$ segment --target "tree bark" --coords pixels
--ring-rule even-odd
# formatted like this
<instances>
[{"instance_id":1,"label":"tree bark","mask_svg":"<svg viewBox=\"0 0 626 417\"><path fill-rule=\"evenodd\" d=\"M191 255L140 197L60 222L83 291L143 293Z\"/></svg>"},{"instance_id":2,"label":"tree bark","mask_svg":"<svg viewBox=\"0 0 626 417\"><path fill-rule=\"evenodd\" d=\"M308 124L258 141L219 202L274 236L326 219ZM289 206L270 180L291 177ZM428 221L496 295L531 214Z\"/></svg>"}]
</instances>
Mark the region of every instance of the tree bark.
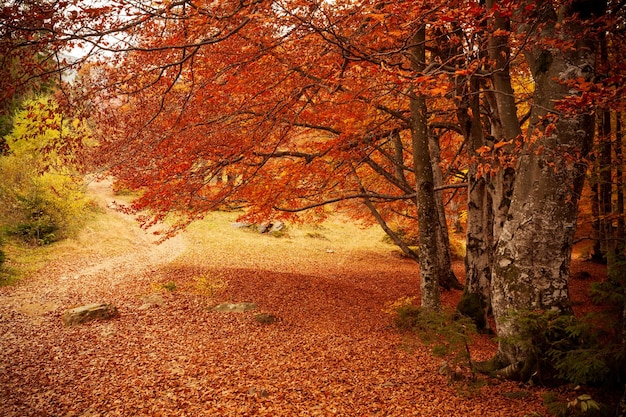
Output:
<instances>
[{"instance_id":1,"label":"tree bark","mask_svg":"<svg viewBox=\"0 0 626 417\"><path fill-rule=\"evenodd\" d=\"M492 79L494 92L493 96L495 103L495 113L498 119L496 123L492 123L492 134L497 142L508 141L513 142L522 135L521 126L518 117L514 90L512 86L510 72L511 53L509 45L509 33L511 29L510 19L496 11L492 20L492 30L503 33L503 35L490 37L488 43L488 55L492 65L493 74ZM491 180L491 187L492 199L494 206L493 210L495 218L494 223L494 239L497 241L508 214L512 189L516 172L511 167L493 167L494 174ZM493 10L498 6L499 0L486 0L487 9ZM500 150L504 151L511 148L515 145L511 143Z\"/></svg>"},{"instance_id":2,"label":"tree bark","mask_svg":"<svg viewBox=\"0 0 626 417\"><path fill-rule=\"evenodd\" d=\"M558 112L555 103L572 94L567 84L568 80L591 80L595 73L595 41L589 37L576 36L582 32L582 22L570 18L577 14L576 5L563 6L557 15L548 2L539 2L538 8L543 14L540 18L545 25L541 37L555 37L555 24L560 23L563 37L577 39L575 48L549 51L538 48L527 55L535 83L533 105L529 133L536 136L536 145L542 147L540 153L529 142L519 160L510 208L495 250L492 279L492 307L500 340L498 356L503 365L510 364L519 368L519 377L525 379L529 376L528 353L516 338L519 334L519 323L515 314L530 310L557 310L565 313L570 312L568 284L571 253L578 209L578 203L586 168L580 161L590 150L594 132L593 114L582 111Z\"/></svg>"},{"instance_id":3,"label":"tree bark","mask_svg":"<svg viewBox=\"0 0 626 417\"><path fill-rule=\"evenodd\" d=\"M421 306L425 309L439 311L441 307L439 284L441 273L440 269L437 236L438 218L435 199L434 179L429 149L426 99L420 93L413 91L410 98L411 124L413 155L415 169L418 211L420 274ZM411 49L411 56L413 68L418 74L424 72L426 56L425 49L426 30L423 24L413 38L414 44Z\"/></svg>"},{"instance_id":4,"label":"tree bark","mask_svg":"<svg viewBox=\"0 0 626 417\"><path fill-rule=\"evenodd\" d=\"M441 272L439 285L446 290L455 289L463 289L463 285L458 280L451 267L451 261L450 244L447 221L443 199L443 190L435 191L435 201L438 219L437 236L439 268ZM440 166L440 155L441 151L438 139L430 133L429 138L429 149L434 181L434 186L436 189L444 185L443 173Z\"/></svg>"},{"instance_id":5,"label":"tree bark","mask_svg":"<svg viewBox=\"0 0 626 417\"><path fill-rule=\"evenodd\" d=\"M624 198L623 147L622 113L618 112L616 115L616 126L615 130L616 138L615 144L616 176L616 186L617 190L616 195L617 200L616 205L617 224L616 231L616 253L619 259L623 260L625 256L626 244L626 222L624 216Z\"/></svg>"},{"instance_id":6,"label":"tree bark","mask_svg":"<svg viewBox=\"0 0 626 417\"><path fill-rule=\"evenodd\" d=\"M478 175L479 156L477 150L486 144L483 132L483 125L480 118L479 87L477 80L471 80L469 84L469 90L462 93L464 103L458 108L457 117L464 128L464 135L467 142L468 154L473 162L469 166L467 176L468 192L465 269L466 275L466 285L462 299L457 308L461 313L472 318L480 330L489 330L488 315L491 303L491 292L490 287L493 252L493 226L494 214L492 210L493 205L487 176ZM469 113L465 108L471 109Z\"/></svg>"}]
</instances>

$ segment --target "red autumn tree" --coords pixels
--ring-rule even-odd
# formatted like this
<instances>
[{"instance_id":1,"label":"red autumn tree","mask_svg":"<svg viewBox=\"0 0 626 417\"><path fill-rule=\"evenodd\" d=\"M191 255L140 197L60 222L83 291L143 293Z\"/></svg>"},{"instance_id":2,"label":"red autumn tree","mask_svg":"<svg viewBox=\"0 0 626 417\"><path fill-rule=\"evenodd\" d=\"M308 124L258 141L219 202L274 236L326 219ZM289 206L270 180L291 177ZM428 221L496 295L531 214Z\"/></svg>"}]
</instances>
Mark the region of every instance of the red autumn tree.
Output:
<instances>
[{"instance_id":1,"label":"red autumn tree","mask_svg":"<svg viewBox=\"0 0 626 417\"><path fill-rule=\"evenodd\" d=\"M134 208L148 209L156 222L172 211L183 217L175 229L226 203L246 206L249 219L285 217L304 210L323 215L322 207L330 202L360 218L369 212L409 254L410 250L389 224L399 218L418 220L422 306L438 310L438 282L451 282L445 215L442 202L449 188L467 186L467 296L476 298L485 312L492 308L501 342L497 363L527 372L527 352L514 340L519 326L509 313L538 309L568 311L569 265L585 163L594 134L593 111L609 90L599 84L597 96L590 94L590 84L596 85L598 46L603 33L619 27L624 18L621 3L574 0L565 2L487 1L414 3L395 1L386 2L234 1L218 2L111 3L99 9L69 3L65 18L53 32L59 41L80 41L104 51L103 60L84 74L82 90L100 135L98 158L121 182L144 191ZM441 150L444 138L453 148Z\"/></svg>"}]
</instances>

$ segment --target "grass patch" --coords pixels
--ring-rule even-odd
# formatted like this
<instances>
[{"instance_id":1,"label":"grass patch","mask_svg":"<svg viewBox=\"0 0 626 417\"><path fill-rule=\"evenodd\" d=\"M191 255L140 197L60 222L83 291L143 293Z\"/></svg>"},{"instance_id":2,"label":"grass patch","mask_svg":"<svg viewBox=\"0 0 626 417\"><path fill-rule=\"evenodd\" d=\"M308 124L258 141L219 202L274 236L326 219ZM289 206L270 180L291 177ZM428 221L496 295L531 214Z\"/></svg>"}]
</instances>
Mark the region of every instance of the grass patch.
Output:
<instances>
[{"instance_id":1,"label":"grass patch","mask_svg":"<svg viewBox=\"0 0 626 417\"><path fill-rule=\"evenodd\" d=\"M321 224L288 224L289 233L276 240L270 234L251 233L245 229L232 226L241 213L225 212L211 212L202 220L191 223L185 232L185 238L189 241L188 250L181 260L193 263L207 263L213 266L228 267L273 268L279 265L288 265L291 261L308 262L326 261L328 256L344 257L351 256L358 252L390 253L390 247L382 242L383 231L379 227L375 226L365 228L337 216Z\"/></svg>"},{"instance_id":2,"label":"grass patch","mask_svg":"<svg viewBox=\"0 0 626 417\"><path fill-rule=\"evenodd\" d=\"M43 246L31 245L16 238L6 239L2 248L6 256L6 260L0 268L0 285L11 285L23 278L37 273L49 263L56 260L61 262L66 259L74 259L87 256L107 257L120 255L134 249L136 243L128 237L129 222L121 217L112 215L100 210L93 210L86 220L83 228L76 232L74 236Z\"/></svg>"}]
</instances>

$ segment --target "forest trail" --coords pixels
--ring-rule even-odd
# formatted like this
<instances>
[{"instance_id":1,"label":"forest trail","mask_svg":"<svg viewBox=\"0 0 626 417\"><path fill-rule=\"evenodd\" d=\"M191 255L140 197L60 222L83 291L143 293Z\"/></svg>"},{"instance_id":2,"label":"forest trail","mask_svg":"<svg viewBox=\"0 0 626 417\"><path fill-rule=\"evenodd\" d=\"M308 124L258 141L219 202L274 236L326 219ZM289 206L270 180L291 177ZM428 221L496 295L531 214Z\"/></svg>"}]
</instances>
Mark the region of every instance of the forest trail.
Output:
<instances>
[{"instance_id":1,"label":"forest trail","mask_svg":"<svg viewBox=\"0 0 626 417\"><path fill-rule=\"evenodd\" d=\"M397 258L390 250L343 250L337 241L279 239L225 227L225 235L213 228L210 233L181 234L157 246L153 235L139 228L132 217L112 209L116 205L109 183L92 183L89 190L105 210L104 232L86 228L80 240L68 246L68 255L49 262L43 269L14 286L0 288L0 413L4 417L44 416L80 417L127 416L499 416L522 417L536 412L547 415L542 403L543 390L502 381L480 379L480 385L467 380L452 382L440 369L446 360L432 355L430 348L396 331L386 310L397 299L420 296L415 263ZM114 320L69 327L62 325L61 316L68 308L95 302L116 304L121 314ZM210 299L195 290L198 277L223 279L229 285L219 299ZM259 306L257 311L233 314L218 313L209 308L218 301L253 302ZM471 347L473 359L485 359L494 353L495 343L481 335ZM279 319L273 324L262 324L254 318L258 312L270 313ZM450 291L442 295L447 306L453 306L460 293ZM158 302L145 308L146 297L156 297ZM175 283L176 291L166 291L164 283ZM239 239L231 245L226 241L234 236Z\"/></svg>"},{"instance_id":2,"label":"forest trail","mask_svg":"<svg viewBox=\"0 0 626 417\"><path fill-rule=\"evenodd\" d=\"M110 178L97 181L93 181L88 184L88 192L97 205L110 219L112 239L116 242L122 242L121 249L113 249L114 254L103 253L98 247L101 243L89 236L90 228L83 231L79 242L86 250L79 251L78 255L70 254L71 259L63 258L52 262L27 281L8 291L8 295L0 295L0 305L9 306L30 316L35 321L41 321L40 316L61 306L86 304L108 298L113 294L123 291L138 276L145 272L154 270L173 261L185 251L186 245L185 239L179 235L158 244L159 238L150 230L145 230L141 228L133 215L127 214L120 210L123 204L116 201ZM32 291L32 285L37 285L37 291Z\"/></svg>"}]
</instances>

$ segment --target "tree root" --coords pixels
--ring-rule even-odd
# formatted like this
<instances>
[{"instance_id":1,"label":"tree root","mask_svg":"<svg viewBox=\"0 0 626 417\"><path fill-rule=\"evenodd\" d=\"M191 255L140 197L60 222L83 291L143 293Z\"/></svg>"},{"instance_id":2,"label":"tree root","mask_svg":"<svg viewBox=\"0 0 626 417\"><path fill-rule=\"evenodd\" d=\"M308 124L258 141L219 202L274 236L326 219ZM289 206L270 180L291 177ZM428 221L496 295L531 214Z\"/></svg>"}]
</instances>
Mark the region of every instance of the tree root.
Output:
<instances>
[{"instance_id":1,"label":"tree root","mask_svg":"<svg viewBox=\"0 0 626 417\"><path fill-rule=\"evenodd\" d=\"M474 362L474 368L477 372L488 375L495 378L500 378L514 381L529 382L537 373L537 361L530 359L528 359L516 362L512 362L505 359L500 355L496 355L495 357L487 361L479 362Z\"/></svg>"}]
</instances>

